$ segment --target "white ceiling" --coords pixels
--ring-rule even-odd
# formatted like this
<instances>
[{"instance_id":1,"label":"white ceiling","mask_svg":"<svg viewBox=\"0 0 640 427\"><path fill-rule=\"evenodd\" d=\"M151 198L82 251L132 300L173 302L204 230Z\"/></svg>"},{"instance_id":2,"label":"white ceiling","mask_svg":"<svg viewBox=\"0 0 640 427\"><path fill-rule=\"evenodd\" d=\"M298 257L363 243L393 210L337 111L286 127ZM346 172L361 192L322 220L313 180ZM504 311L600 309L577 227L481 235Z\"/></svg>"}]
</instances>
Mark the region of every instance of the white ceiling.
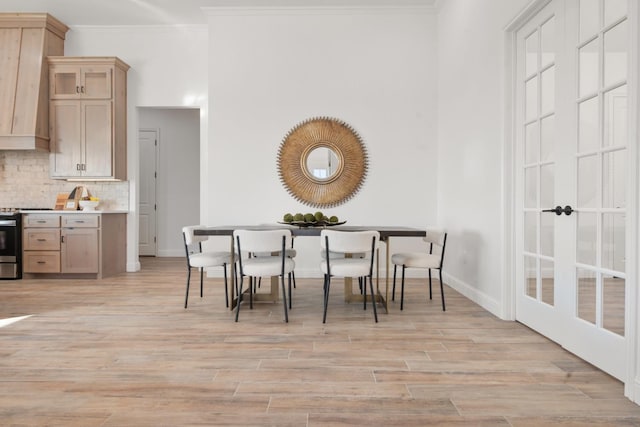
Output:
<instances>
[{"instance_id":1,"label":"white ceiling","mask_svg":"<svg viewBox=\"0 0 640 427\"><path fill-rule=\"evenodd\" d=\"M435 7L440 0L0 0L0 12L47 12L68 26L95 25L193 25L206 23L206 18L201 9L203 7L319 7L352 7L371 6L375 7L396 6L418 6Z\"/></svg>"}]
</instances>

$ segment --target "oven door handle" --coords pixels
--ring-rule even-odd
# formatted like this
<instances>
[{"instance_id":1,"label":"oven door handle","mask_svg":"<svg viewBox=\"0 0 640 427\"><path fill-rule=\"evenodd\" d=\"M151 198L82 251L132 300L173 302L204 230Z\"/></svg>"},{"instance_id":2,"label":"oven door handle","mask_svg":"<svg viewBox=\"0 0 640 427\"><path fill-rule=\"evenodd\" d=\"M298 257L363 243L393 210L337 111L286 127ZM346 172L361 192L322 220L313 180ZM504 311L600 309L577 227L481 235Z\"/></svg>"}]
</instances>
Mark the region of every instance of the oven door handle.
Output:
<instances>
[{"instance_id":1,"label":"oven door handle","mask_svg":"<svg viewBox=\"0 0 640 427\"><path fill-rule=\"evenodd\" d=\"M0 220L0 226L17 226L16 221L17 220Z\"/></svg>"}]
</instances>

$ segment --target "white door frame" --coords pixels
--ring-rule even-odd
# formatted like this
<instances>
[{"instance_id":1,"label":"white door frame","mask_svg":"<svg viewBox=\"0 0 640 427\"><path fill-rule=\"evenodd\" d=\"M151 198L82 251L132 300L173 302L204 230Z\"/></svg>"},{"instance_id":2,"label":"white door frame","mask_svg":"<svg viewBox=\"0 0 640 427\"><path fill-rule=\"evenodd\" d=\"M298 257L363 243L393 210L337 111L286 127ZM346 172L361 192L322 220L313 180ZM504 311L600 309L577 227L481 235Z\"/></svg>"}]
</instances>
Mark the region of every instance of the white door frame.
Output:
<instances>
[{"instance_id":1,"label":"white door frame","mask_svg":"<svg viewBox=\"0 0 640 427\"><path fill-rule=\"evenodd\" d=\"M628 19L630 20L630 52L629 61L630 66L628 107L636 114L635 120L629 120L629 156L635 161L635 167L630 171L630 185L628 189L628 213L632 219L629 223L627 234L633 237L626 242L626 258L634 261L627 266L626 309L625 329L627 336L627 373L624 383L624 395L640 405L640 344L638 322L639 322L640 292L638 292L638 267L640 263L640 251L638 247L640 240L640 216L638 191L640 187L640 152L638 148L640 132L638 125L640 121L640 86L638 82L640 75L640 32L637 27L640 22L640 7L636 1L629 1ZM515 189L513 185L515 178L515 144L517 140L515 123L516 69L516 32L520 28L552 0L532 0L504 29L505 60L504 67L505 93L502 188L503 215L503 272L502 313L504 319L515 320L516 309L515 244Z\"/></svg>"}]
</instances>

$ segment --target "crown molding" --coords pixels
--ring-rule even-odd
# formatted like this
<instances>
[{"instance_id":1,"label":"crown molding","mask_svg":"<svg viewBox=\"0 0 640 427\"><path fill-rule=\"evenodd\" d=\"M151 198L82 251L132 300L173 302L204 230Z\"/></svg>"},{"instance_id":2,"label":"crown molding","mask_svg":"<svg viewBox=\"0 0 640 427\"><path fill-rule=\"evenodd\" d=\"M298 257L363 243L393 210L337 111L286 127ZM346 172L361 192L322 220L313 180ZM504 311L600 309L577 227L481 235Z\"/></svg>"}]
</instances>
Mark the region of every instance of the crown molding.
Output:
<instances>
[{"instance_id":1,"label":"crown molding","mask_svg":"<svg viewBox=\"0 0 640 427\"><path fill-rule=\"evenodd\" d=\"M203 7L201 9L206 16L248 16L271 15L371 15L418 14L422 15L429 14L434 14L438 11L432 6L406 6L399 5L395 6L312 6L260 7Z\"/></svg>"}]
</instances>

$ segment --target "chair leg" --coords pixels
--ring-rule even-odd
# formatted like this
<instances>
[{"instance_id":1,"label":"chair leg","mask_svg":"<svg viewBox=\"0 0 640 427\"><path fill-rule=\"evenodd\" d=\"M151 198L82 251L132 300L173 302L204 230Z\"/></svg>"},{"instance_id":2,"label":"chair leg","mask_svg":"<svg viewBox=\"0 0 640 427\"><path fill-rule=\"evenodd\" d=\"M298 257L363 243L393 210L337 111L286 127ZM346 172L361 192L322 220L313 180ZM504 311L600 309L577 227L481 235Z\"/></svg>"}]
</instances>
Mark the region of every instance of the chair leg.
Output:
<instances>
[{"instance_id":1,"label":"chair leg","mask_svg":"<svg viewBox=\"0 0 640 427\"><path fill-rule=\"evenodd\" d=\"M285 280L284 275L281 275L282 296L283 300L283 304L285 320L288 323L287 299L286 295Z\"/></svg>"},{"instance_id":2,"label":"chair leg","mask_svg":"<svg viewBox=\"0 0 640 427\"><path fill-rule=\"evenodd\" d=\"M397 265L394 265L393 281L392 294L392 301L395 301L395 295L396 281L396 277Z\"/></svg>"},{"instance_id":3,"label":"chair leg","mask_svg":"<svg viewBox=\"0 0 640 427\"><path fill-rule=\"evenodd\" d=\"M256 278L250 278L250 285L249 289L250 299L250 309L253 309L253 297L254 287L256 282ZM253 287L252 285L253 282Z\"/></svg>"},{"instance_id":4,"label":"chair leg","mask_svg":"<svg viewBox=\"0 0 640 427\"><path fill-rule=\"evenodd\" d=\"M403 264L402 270L401 289L401 304L400 309L403 310L404 295L405 277L405 268L406 268Z\"/></svg>"},{"instance_id":5,"label":"chair leg","mask_svg":"<svg viewBox=\"0 0 640 427\"><path fill-rule=\"evenodd\" d=\"M372 303L375 321L377 324L378 320L376 305L375 296L373 285L372 277L369 277L369 281L371 294L372 298ZM365 279L365 286L366 284L366 277Z\"/></svg>"},{"instance_id":6,"label":"chair leg","mask_svg":"<svg viewBox=\"0 0 640 427\"><path fill-rule=\"evenodd\" d=\"M293 282L293 288L296 288L296 285L295 274L293 271L291 274Z\"/></svg>"},{"instance_id":7,"label":"chair leg","mask_svg":"<svg viewBox=\"0 0 640 427\"><path fill-rule=\"evenodd\" d=\"M323 323L326 323L327 309L329 296L330 282L330 277L329 275L325 275L325 280L324 278L325 284L324 307L323 319Z\"/></svg>"},{"instance_id":8,"label":"chair leg","mask_svg":"<svg viewBox=\"0 0 640 427\"><path fill-rule=\"evenodd\" d=\"M428 270L429 278L429 299L432 300L432 280L431 269Z\"/></svg>"},{"instance_id":9,"label":"chair leg","mask_svg":"<svg viewBox=\"0 0 640 427\"><path fill-rule=\"evenodd\" d=\"M225 298L226 306L228 309L229 305L228 288L227 268L227 264L223 264L224 280Z\"/></svg>"},{"instance_id":10,"label":"chair leg","mask_svg":"<svg viewBox=\"0 0 640 427\"><path fill-rule=\"evenodd\" d=\"M238 288L237 304L236 311L236 316L235 321L238 322L242 294L243 280L244 276L240 275L240 282Z\"/></svg>"},{"instance_id":11,"label":"chair leg","mask_svg":"<svg viewBox=\"0 0 640 427\"><path fill-rule=\"evenodd\" d=\"M442 274L440 269L439 271L440 288L441 292L442 304L443 311L446 311L445 306L445 300L443 288Z\"/></svg>"},{"instance_id":12,"label":"chair leg","mask_svg":"<svg viewBox=\"0 0 640 427\"><path fill-rule=\"evenodd\" d=\"M201 267L200 270L200 296L202 299L203 295L203 276L204 268Z\"/></svg>"},{"instance_id":13,"label":"chair leg","mask_svg":"<svg viewBox=\"0 0 640 427\"><path fill-rule=\"evenodd\" d=\"M189 266L188 270L188 274L186 286L186 291L184 308L186 309L187 308L188 300L189 289L191 272L191 268Z\"/></svg>"},{"instance_id":14,"label":"chair leg","mask_svg":"<svg viewBox=\"0 0 640 427\"><path fill-rule=\"evenodd\" d=\"M363 294L363 299L364 303L363 305L363 309L366 310L366 300L367 296L366 285L366 277L362 277L358 279L360 284L361 294ZM364 287L363 285L364 283Z\"/></svg>"},{"instance_id":15,"label":"chair leg","mask_svg":"<svg viewBox=\"0 0 640 427\"><path fill-rule=\"evenodd\" d=\"M289 300L289 309L292 309L292 284L293 272L288 274L288 280ZM295 279L293 279L293 285L295 288Z\"/></svg>"}]
</instances>

